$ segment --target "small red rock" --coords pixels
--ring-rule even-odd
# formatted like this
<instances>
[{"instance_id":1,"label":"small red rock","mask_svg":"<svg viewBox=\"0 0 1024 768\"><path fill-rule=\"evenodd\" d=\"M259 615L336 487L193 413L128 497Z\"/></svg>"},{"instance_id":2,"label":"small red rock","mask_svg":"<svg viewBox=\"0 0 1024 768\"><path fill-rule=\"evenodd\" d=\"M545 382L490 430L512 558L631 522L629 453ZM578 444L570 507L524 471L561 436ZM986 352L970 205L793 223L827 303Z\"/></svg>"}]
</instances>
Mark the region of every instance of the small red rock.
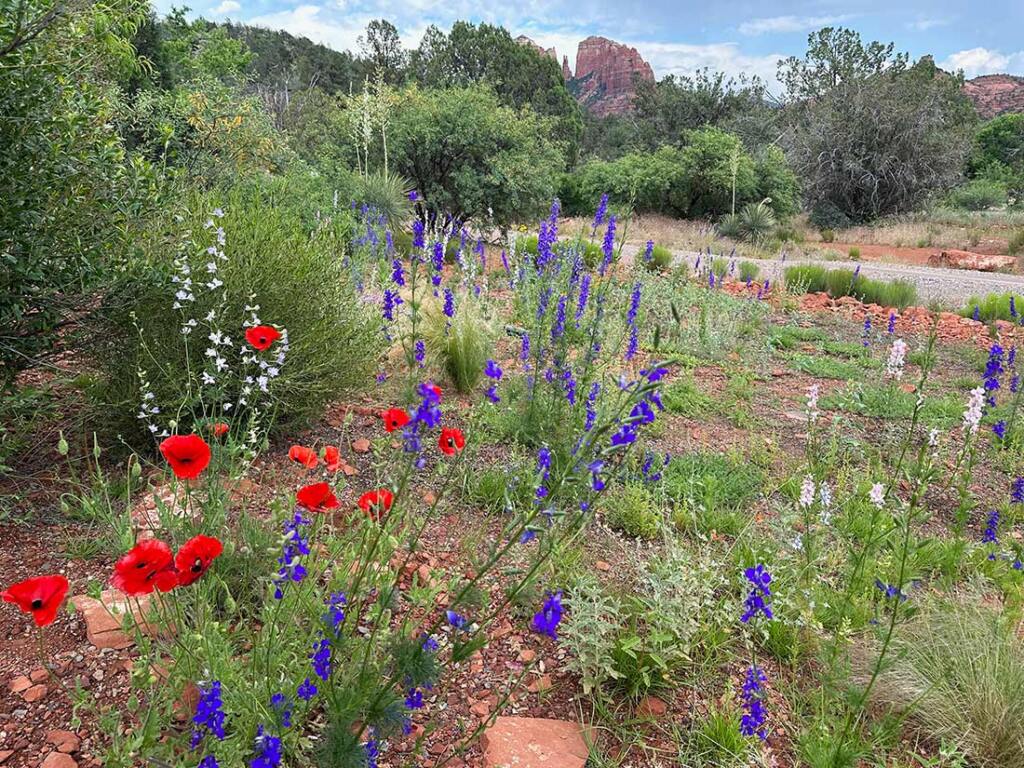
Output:
<instances>
[{"instance_id":1,"label":"small red rock","mask_svg":"<svg viewBox=\"0 0 1024 768\"><path fill-rule=\"evenodd\" d=\"M667 711L667 704L662 700L654 696L645 696L639 703L636 710L636 714L640 717L649 718L655 718L664 716Z\"/></svg>"},{"instance_id":2,"label":"small red rock","mask_svg":"<svg viewBox=\"0 0 1024 768\"><path fill-rule=\"evenodd\" d=\"M38 669L34 670L30 673L30 678L33 683L40 683L45 681L50 676L46 669L42 668Z\"/></svg>"},{"instance_id":3,"label":"small red rock","mask_svg":"<svg viewBox=\"0 0 1024 768\"><path fill-rule=\"evenodd\" d=\"M536 657L535 651L528 649L522 649L519 654L519 660L524 663L529 663L533 661Z\"/></svg>"},{"instance_id":4,"label":"small red rock","mask_svg":"<svg viewBox=\"0 0 1024 768\"><path fill-rule=\"evenodd\" d=\"M32 681L26 676L22 675L12 679L9 684L10 691L13 693L20 693L26 690L32 686Z\"/></svg>"},{"instance_id":5,"label":"small red rock","mask_svg":"<svg viewBox=\"0 0 1024 768\"><path fill-rule=\"evenodd\" d=\"M358 438L352 442L352 449L357 453L366 453L370 451L371 443L367 438Z\"/></svg>"},{"instance_id":6,"label":"small red rock","mask_svg":"<svg viewBox=\"0 0 1024 768\"><path fill-rule=\"evenodd\" d=\"M540 677L533 681L527 686L527 690L532 693L541 693L550 690L552 686L552 681L550 675L541 675Z\"/></svg>"},{"instance_id":7,"label":"small red rock","mask_svg":"<svg viewBox=\"0 0 1024 768\"><path fill-rule=\"evenodd\" d=\"M471 713L482 719L486 719L490 715L491 709L489 705L486 701L479 701L471 706L470 709Z\"/></svg>"},{"instance_id":8,"label":"small red rock","mask_svg":"<svg viewBox=\"0 0 1024 768\"><path fill-rule=\"evenodd\" d=\"M610 564L603 560L599 560L594 564L597 570L605 572L610 571L611 567Z\"/></svg>"},{"instance_id":9,"label":"small red rock","mask_svg":"<svg viewBox=\"0 0 1024 768\"><path fill-rule=\"evenodd\" d=\"M65 730L51 730L46 733L45 740L52 745L60 752L65 753L73 753L78 751L80 747L80 740L77 734L73 732Z\"/></svg>"},{"instance_id":10,"label":"small red rock","mask_svg":"<svg viewBox=\"0 0 1024 768\"><path fill-rule=\"evenodd\" d=\"M41 768L78 768L77 762L68 755L58 752L52 752L41 762Z\"/></svg>"},{"instance_id":11,"label":"small red rock","mask_svg":"<svg viewBox=\"0 0 1024 768\"><path fill-rule=\"evenodd\" d=\"M40 684L32 686L21 695L26 702L33 703L41 700L48 694L48 689L46 685Z\"/></svg>"}]
</instances>

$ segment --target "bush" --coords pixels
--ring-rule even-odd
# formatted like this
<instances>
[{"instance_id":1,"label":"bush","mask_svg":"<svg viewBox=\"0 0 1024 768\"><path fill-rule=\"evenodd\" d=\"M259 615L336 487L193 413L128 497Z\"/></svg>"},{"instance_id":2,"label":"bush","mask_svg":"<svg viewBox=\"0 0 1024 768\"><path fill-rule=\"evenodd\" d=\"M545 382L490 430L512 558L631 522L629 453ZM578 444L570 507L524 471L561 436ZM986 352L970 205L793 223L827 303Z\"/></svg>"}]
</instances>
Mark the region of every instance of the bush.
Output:
<instances>
[{"instance_id":1,"label":"bush","mask_svg":"<svg viewBox=\"0 0 1024 768\"><path fill-rule=\"evenodd\" d=\"M751 282L757 280L760 275L760 266L753 262L744 260L739 263L739 277L744 282Z\"/></svg>"},{"instance_id":2,"label":"bush","mask_svg":"<svg viewBox=\"0 0 1024 768\"><path fill-rule=\"evenodd\" d=\"M861 257L861 251L859 247L853 246L848 251L848 256L851 260L855 261L859 261Z\"/></svg>"},{"instance_id":3,"label":"bush","mask_svg":"<svg viewBox=\"0 0 1024 768\"><path fill-rule=\"evenodd\" d=\"M902 310L918 301L916 286L908 281L903 280L887 281L876 280L859 276L855 279L853 270L843 269L830 270L818 265L795 265L784 270L784 278L787 288L793 292L826 292L835 299L844 296L853 296L864 303L875 304L885 307L896 307Z\"/></svg>"},{"instance_id":4,"label":"bush","mask_svg":"<svg viewBox=\"0 0 1024 768\"><path fill-rule=\"evenodd\" d=\"M984 606L956 601L933 601L895 633L888 665L882 670L871 696L876 702L905 711L908 717L929 739L956 744L972 765L1006 768L1024 767L1024 644L1015 632L1012 622ZM860 675L863 679L869 673L862 658Z\"/></svg>"},{"instance_id":5,"label":"bush","mask_svg":"<svg viewBox=\"0 0 1024 768\"><path fill-rule=\"evenodd\" d=\"M834 204L826 200L817 202L811 209L809 215L810 223L821 230L841 230L849 228L852 224L850 217Z\"/></svg>"},{"instance_id":6,"label":"bush","mask_svg":"<svg viewBox=\"0 0 1024 768\"><path fill-rule=\"evenodd\" d=\"M622 485L608 493L602 505L606 522L608 526L631 537L650 540L659 536L661 518L652 494L645 487L638 485Z\"/></svg>"},{"instance_id":7,"label":"bush","mask_svg":"<svg viewBox=\"0 0 1024 768\"><path fill-rule=\"evenodd\" d=\"M324 405L342 392L366 384L378 358L375 314L355 293L340 257L348 240L348 215L334 217L331 227L309 235L295 216L250 194L234 193L227 200L198 196L189 207L183 225L170 221L141 245L141 258L111 289L89 332L89 348L101 381L94 394L106 421L126 434L139 434L140 371L145 371L153 400L162 410L160 420L177 419L180 432L210 416L211 399L238 405L230 414L235 420L245 415L236 349L244 346L243 323L253 319L246 307L257 304L260 321L288 330L288 352L272 391L272 413L280 423L293 423L321 413ZM219 204L226 212L217 222L226 232L225 256L216 275L224 287L209 291L201 284L210 277L203 265L211 258L204 250L214 242L213 232L202 224ZM205 353L210 344L206 335L219 330L231 340L222 350L230 370L219 376L215 389L199 385L198 378L211 360ZM175 310L175 258L182 255L190 258L195 302ZM196 324L186 338L181 329L190 316ZM209 311L217 313L219 329L206 322ZM175 241L183 244L180 250L167 245Z\"/></svg>"},{"instance_id":8,"label":"bush","mask_svg":"<svg viewBox=\"0 0 1024 768\"><path fill-rule=\"evenodd\" d=\"M1017 255L1022 252L1024 252L1024 230L1018 230L1009 237L1008 242L1007 251L1009 255Z\"/></svg>"},{"instance_id":9,"label":"bush","mask_svg":"<svg viewBox=\"0 0 1024 768\"><path fill-rule=\"evenodd\" d=\"M408 223L412 214L412 207L407 194L412 185L397 174L377 172L359 178L355 185L353 196L354 201L359 204L364 204L374 209L383 216L392 230L398 230Z\"/></svg>"},{"instance_id":10,"label":"bush","mask_svg":"<svg viewBox=\"0 0 1024 768\"><path fill-rule=\"evenodd\" d=\"M655 245L651 253L651 258L647 263L648 269L659 271L665 271L671 265L673 258L672 252L666 247L659 245Z\"/></svg>"},{"instance_id":11,"label":"bush","mask_svg":"<svg viewBox=\"0 0 1024 768\"><path fill-rule=\"evenodd\" d=\"M983 297L971 296L960 313L964 317L975 317L984 323L991 323L997 320L1001 320L1017 322L1024 311L1024 296L1010 293L990 293ZM1013 302L1013 311L1011 314L1011 298Z\"/></svg>"},{"instance_id":12,"label":"bush","mask_svg":"<svg viewBox=\"0 0 1024 768\"><path fill-rule=\"evenodd\" d=\"M773 211L765 201L755 203L747 203L738 214L727 214L723 216L718 228L721 235L754 243L759 243L767 238L776 225L776 220Z\"/></svg>"},{"instance_id":13,"label":"bush","mask_svg":"<svg viewBox=\"0 0 1024 768\"><path fill-rule=\"evenodd\" d=\"M1007 189L1002 183L987 179L974 179L966 184L953 190L950 194L949 198L951 206L970 211L981 211L1006 204L1007 198Z\"/></svg>"},{"instance_id":14,"label":"bush","mask_svg":"<svg viewBox=\"0 0 1024 768\"><path fill-rule=\"evenodd\" d=\"M821 230L820 234L822 241L826 243L830 243L834 242L835 238L835 231L831 229L827 228Z\"/></svg>"}]
</instances>

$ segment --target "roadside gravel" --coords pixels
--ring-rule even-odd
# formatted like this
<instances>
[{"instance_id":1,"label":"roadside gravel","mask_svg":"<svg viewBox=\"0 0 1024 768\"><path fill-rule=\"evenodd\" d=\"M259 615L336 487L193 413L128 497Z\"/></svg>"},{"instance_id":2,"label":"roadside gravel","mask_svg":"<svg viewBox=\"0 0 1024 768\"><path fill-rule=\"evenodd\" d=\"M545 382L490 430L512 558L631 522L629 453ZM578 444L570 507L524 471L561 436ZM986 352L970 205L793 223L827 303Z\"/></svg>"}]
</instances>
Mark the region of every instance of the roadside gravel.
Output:
<instances>
[{"instance_id":1,"label":"roadside gravel","mask_svg":"<svg viewBox=\"0 0 1024 768\"><path fill-rule=\"evenodd\" d=\"M781 278L785 268L799 264L814 264L829 268L844 268L853 269L859 262L863 276L887 280L904 279L916 284L921 302L925 304L936 301L954 308L962 306L971 295L980 296L987 293L1013 291L1024 295L1024 276L1008 274L867 261L860 262L815 260L792 258L780 259L750 259L759 265L763 276L775 281ZM686 251L674 251L676 258L685 260L692 265L699 253ZM639 250L638 246L627 244L623 249L624 262L631 260Z\"/></svg>"}]
</instances>

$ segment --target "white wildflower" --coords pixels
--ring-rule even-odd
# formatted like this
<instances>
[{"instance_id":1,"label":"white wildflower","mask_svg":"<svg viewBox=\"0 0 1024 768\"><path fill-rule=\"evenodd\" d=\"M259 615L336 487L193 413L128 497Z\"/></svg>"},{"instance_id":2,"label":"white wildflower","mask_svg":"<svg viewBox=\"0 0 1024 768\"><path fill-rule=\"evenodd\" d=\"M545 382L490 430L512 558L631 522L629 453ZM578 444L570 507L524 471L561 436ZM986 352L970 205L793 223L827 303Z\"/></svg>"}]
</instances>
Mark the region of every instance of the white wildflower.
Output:
<instances>
[{"instance_id":1,"label":"white wildflower","mask_svg":"<svg viewBox=\"0 0 1024 768\"><path fill-rule=\"evenodd\" d=\"M963 415L963 427L965 432L969 435L974 435L978 430L982 415L985 399L985 391L983 386L979 386L971 391L967 406Z\"/></svg>"},{"instance_id":2,"label":"white wildflower","mask_svg":"<svg viewBox=\"0 0 1024 768\"><path fill-rule=\"evenodd\" d=\"M874 505L880 509L884 506L885 500L885 491L882 483L874 483L871 488L869 494L869 499Z\"/></svg>"},{"instance_id":3,"label":"white wildflower","mask_svg":"<svg viewBox=\"0 0 1024 768\"><path fill-rule=\"evenodd\" d=\"M817 419L819 415L818 407L819 387L817 384L813 384L808 388L807 397L807 407L808 421L813 424Z\"/></svg>"},{"instance_id":4,"label":"white wildflower","mask_svg":"<svg viewBox=\"0 0 1024 768\"><path fill-rule=\"evenodd\" d=\"M809 507L814 503L815 495L815 484L812 476L808 474L804 478L802 483L799 504L803 507Z\"/></svg>"},{"instance_id":5,"label":"white wildflower","mask_svg":"<svg viewBox=\"0 0 1024 768\"><path fill-rule=\"evenodd\" d=\"M907 345L902 339L895 339L892 344L886 367L886 374L898 381L902 379L907 349Z\"/></svg>"}]
</instances>

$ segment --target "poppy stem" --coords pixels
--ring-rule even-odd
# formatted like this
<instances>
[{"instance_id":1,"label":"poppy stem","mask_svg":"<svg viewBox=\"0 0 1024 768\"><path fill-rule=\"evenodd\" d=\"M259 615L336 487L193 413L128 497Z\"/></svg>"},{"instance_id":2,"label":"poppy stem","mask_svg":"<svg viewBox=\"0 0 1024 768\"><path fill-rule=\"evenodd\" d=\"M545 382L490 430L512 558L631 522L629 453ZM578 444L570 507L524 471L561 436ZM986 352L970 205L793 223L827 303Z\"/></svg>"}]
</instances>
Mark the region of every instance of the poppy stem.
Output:
<instances>
[{"instance_id":1,"label":"poppy stem","mask_svg":"<svg viewBox=\"0 0 1024 768\"><path fill-rule=\"evenodd\" d=\"M45 652L44 637L41 626L36 628L37 644L37 650L40 662L47 673L49 678L58 685L71 702L74 704L74 699L70 691L64 681L57 675L48 662Z\"/></svg>"}]
</instances>

